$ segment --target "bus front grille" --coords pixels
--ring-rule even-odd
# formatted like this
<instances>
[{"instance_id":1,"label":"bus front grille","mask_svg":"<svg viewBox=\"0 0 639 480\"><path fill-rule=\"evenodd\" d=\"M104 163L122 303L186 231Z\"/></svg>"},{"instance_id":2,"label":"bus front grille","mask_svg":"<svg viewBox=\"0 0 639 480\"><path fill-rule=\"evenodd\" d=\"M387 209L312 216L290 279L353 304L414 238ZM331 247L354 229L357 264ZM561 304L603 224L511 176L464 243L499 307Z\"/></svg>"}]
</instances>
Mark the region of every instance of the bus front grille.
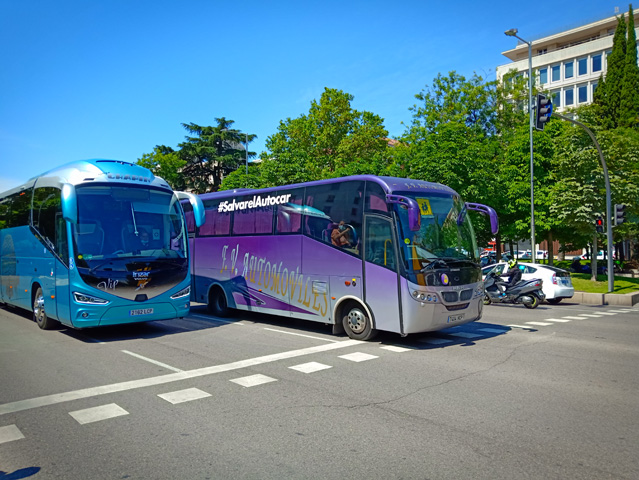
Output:
<instances>
[{"instance_id":1,"label":"bus front grille","mask_svg":"<svg viewBox=\"0 0 639 480\"><path fill-rule=\"evenodd\" d=\"M458 300L458 293L455 291L450 291L446 292L442 292L443 299L447 302L457 302Z\"/></svg>"}]
</instances>

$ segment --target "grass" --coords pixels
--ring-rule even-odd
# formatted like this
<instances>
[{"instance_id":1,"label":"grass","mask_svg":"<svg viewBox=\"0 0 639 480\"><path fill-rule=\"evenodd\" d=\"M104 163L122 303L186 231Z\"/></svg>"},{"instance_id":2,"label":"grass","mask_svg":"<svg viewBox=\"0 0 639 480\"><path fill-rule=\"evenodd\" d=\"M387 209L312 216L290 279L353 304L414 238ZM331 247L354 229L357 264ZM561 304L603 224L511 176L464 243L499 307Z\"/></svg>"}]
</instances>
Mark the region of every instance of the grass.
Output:
<instances>
[{"instance_id":1,"label":"grass","mask_svg":"<svg viewBox=\"0 0 639 480\"><path fill-rule=\"evenodd\" d=\"M597 281L594 282L590 280L592 274L588 273L572 273L571 275L572 283L576 291L580 291L592 293L608 293L608 275L597 275ZM614 278L614 289L612 293L619 294L624 294L639 291L639 278L632 278L616 276Z\"/></svg>"}]
</instances>

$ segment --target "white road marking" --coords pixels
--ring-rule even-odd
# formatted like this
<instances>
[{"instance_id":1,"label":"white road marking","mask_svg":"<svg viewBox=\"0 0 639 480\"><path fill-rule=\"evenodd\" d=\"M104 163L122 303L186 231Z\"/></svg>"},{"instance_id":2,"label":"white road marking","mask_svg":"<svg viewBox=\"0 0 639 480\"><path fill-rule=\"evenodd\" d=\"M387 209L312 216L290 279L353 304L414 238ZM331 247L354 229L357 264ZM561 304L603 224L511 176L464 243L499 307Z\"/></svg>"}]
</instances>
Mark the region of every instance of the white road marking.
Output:
<instances>
[{"instance_id":1,"label":"white road marking","mask_svg":"<svg viewBox=\"0 0 639 480\"><path fill-rule=\"evenodd\" d=\"M580 317L585 317L600 318L602 315L589 314L585 313L583 314L579 314Z\"/></svg>"},{"instance_id":2,"label":"white road marking","mask_svg":"<svg viewBox=\"0 0 639 480\"><path fill-rule=\"evenodd\" d=\"M21 431L20 431L16 425L7 425L9 426L0 427L0 444L21 439L25 438Z\"/></svg>"},{"instance_id":3,"label":"white road marking","mask_svg":"<svg viewBox=\"0 0 639 480\"><path fill-rule=\"evenodd\" d=\"M549 319L545 319L546 321L551 322L566 323L572 321L568 319L559 319L551 318Z\"/></svg>"},{"instance_id":4,"label":"white road marking","mask_svg":"<svg viewBox=\"0 0 639 480\"><path fill-rule=\"evenodd\" d=\"M449 343L453 343L453 340L440 338L423 338L425 339L420 339L419 342L424 343L436 345L446 344Z\"/></svg>"},{"instance_id":5,"label":"white road marking","mask_svg":"<svg viewBox=\"0 0 639 480\"><path fill-rule=\"evenodd\" d=\"M566 316L561 318L564 318L562 319L575 320L584 320L587 318L580 316Z\"/></svg>"},{"instance_id":6,"label":"white road marking","mask_svg":"<svg viewBox=\"0 0 639 480\"><path fill-rule=\"evenodd\" d=\"M349 354L338 357L340 358L355 362L361 362L374 359L379 357L377 356L359 352Z\"/></svg>"},{"instance_id":7,"label":"white road marking","mask_svg":"<svg viewBox=\"0 0 639 480\"><path fill-rule=\"evenodd\" d=\"M323 370L332 368L332 366L327 365L316 362L310 362L294 366L288 367L291 369L304 373L312 373Z\"/></svg>"},{"instance_id":8,"label":"white road marking","mask_svg":"<svg viewBox=\"0 0 639 480\"><path fill-rule=\"evenodd\" d=\"M548 322L543 322L531 321L530 322L526 322L526 324L538 326L548 326L553 324Z\"/></svg>"},{"instance_id":9,"label":"white road marking","mask_svg":"<svg viewBox=\"0 0 639 480\"><path fill-rule=\"evenodd\" d=\"M263 384L273 382L278 380L261 374L251 375L252 376L243 377L231 380L230 381L240 385L244 387L251 387Z\"/></svg>"},{"instance_id":10,"label":"white road marking","mask_svg":"<svg viewBox=\"0 0 639 480\"><path fill-rule=\"evenodd\" d=\"M479 334L470 333L466 332L459 332L457 333L451 333L450 336L453 336L468 339L479 338L483 336Z\"/></svg>"},{"instance_id":11,"label":"white road marking","mask_svg":"<svg viewBox=\"0 0 639 480\"><path fill-rule=\"evenodd\" d=\"M527 330L536 330L533 328L515 324L511 324L506 326L514 328L519 328Z\"/></svg>"},{"instance_id":12,"label":"white road marking","mask_svg":"<svg viewBox=\"0 0 639 480\"><path fill-rule=\"evenodd\" d=\"M244 324L239 321L230 321L224 320L217 318L195 314L191 314L188 316L208 320L206 321L213 322L217 322L221 323L237 325L243 326L246 324Z\"/></svg>"},{"instance_id":13,"label":"white road marking","mask_svg":"<svg viewBox=\"0 0 639 480\"><path fill-rule=\"evenodd\" d=\"M363 342L356 340L346 340L338 343L329 343L317 346L262 356L221 365L206 367L193 370L173 373L152 377L89 388L13 402L0 405L0 415L61 403L69 401L152 386L166 384L183 380L225 372L307 355L360 345Z\"/></svg>"},{"instance_id":14,"label":"white road marking","mask_svg":"<svg viewBox=\"0 0 639 480\"><path fill-rule=\"evenodd\" d=\"M68 413L80 424L86 424L130 414L128 412L114 403L106 405L80 410Z\"/></svg>"},{"instance_id":15,"label":"white road marking","mask_svg":"<svg viewBox=\"0 0 639 480\"><path fill-rule=\"evenodd\" d=\"M318 337L304 334L301 334L293 332L289 332L276 329L266 328L264 328L264 330L291 335L314 339L324 341L337 343L341 341L332 339Z\"/></svg>"},{"instance_id":16,"label":"white road marking","mask_svg":"<svg viewBox=\"0 0 639 480\"><path fill-rule=\"evenodd\" d=\"M126 350L120 350L124 353L148 362L176 372L181 372L184 370L179 369L163 363L143 356Z\"/></svg>"},{"instance_id":17,"label":"white road marking","mask_svg":"<svg viewBox=\"0 0 639 480\"><path fill-rule=\"evenodd\" d=\"M400 353L412 350L414 350L410 348L397 346L391 345L386 345L388 346L383 346L379 348L398 353Z\"/></svg>"},{"instance_id":18,"label":"white road marking","mask_svg":"<svg viewBox=\"0 0 639 480\"><path fill-rule=\"evenodd\" d=\"M173 404L176 404L209 397L212 395L208 393L196 388L189 388L187 389L157 395L161 398Z\"/></svg>"},{"instance_id":19,"label":"white road marking","mask_svg":"<svg viewBox=\"0 0 639 480\"><path fill-rule=\"evenodd\" d=\"M595 311L591 313L602 315L613 316L619 313L624 313L616 310L611 310L609 311Z\"/></svg>"},{"instance_id":20,"label":"white road marking","mask_svg":"<svg viewBox=\"0 0 639 480\"><path fill-rule=\"evenodd\" d=\"M478 331L489 333L493 333L498 334L505 333L508 331L504 329L486 328L480 328L482 329L478 329Z\"/></svg>"}]
</instances>

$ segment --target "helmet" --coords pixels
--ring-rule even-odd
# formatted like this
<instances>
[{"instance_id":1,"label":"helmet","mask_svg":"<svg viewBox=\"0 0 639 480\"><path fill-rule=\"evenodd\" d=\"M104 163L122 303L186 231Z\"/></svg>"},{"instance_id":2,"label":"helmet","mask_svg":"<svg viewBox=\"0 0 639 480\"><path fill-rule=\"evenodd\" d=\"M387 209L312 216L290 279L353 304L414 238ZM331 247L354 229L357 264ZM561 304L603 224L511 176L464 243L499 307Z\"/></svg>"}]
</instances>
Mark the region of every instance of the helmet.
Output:
<instances>
[{"instance_id":1,"label":"helmet","mask_svg":"<svg viewBox=\"0 0 639 480\"><path fill-rule=\"evenodd\" d=\"M508 261L508 266L509 268L513 268L516 264L517 266L517 260L513 258Z\"/></svg>"}]
</instances>

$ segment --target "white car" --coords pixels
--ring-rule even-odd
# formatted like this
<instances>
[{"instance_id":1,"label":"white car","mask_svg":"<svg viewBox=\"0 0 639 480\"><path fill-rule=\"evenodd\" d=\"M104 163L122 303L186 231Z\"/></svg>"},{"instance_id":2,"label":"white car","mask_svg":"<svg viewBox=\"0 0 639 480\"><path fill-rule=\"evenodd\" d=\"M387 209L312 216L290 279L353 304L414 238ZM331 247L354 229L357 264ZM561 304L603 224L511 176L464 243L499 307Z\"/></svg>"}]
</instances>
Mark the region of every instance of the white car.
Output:
<instances>
[{"instance_id":1,"label":"white car","mask_svg":"<svg viewBox=\"0 0 639 480\"><path fill-rule=\"evenodd\" d=\"M557 304L564 298L571 298L574 294L570 273L566 270L551 266L534 263L518 263L519 267L523 270L522 275L522 280L539 279L543 280L542 289L547 301L551 304ZM507 263L501 262L494 265L490 265L482 268L482 278L485 279L486 274L493 269L497 269L497 273L501 275L506 273L508 269Z\"/></svg>"}]
</instances>

